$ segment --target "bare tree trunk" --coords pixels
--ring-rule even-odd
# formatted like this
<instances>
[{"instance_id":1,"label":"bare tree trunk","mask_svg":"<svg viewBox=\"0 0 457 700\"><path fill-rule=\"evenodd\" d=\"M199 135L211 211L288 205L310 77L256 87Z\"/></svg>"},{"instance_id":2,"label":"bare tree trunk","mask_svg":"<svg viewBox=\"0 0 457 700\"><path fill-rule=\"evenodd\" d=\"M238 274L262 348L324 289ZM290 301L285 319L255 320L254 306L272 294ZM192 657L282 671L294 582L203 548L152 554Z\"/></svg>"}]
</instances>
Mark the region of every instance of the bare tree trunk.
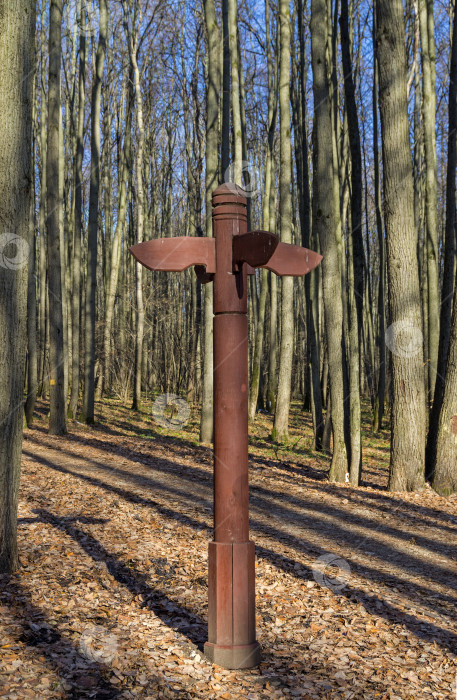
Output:
<instances>
[{"instance_id":1,"label":"bare tree trunk","mask_svg":"<svg viewBox=\"0 0 457 700\"><path fill-rule=\"evenodd\" d=\"M232 125L233 135L234 151L232 156L233 166L233 180L237 185L242 186L242 176L241 172L242 164L242 137L240 107L240 92L239 69L238 47L237 40L237 0L228 0L228 21L229 41L230 63L231 89Z\"/></svg>"},{"instance_id":2,"label":"bare tree trunk","mask_svg":"<svg viewBox=\"0 0 457 700\"><path fill-rule=\"evenodd\" d=\"M329 478L333 481L344 482L347 469L347 458L344 429L344 402L343 361L343 314L338 243L335 225L332 128L327 73L326 48L327 24L327 0L311 0L311 45L314 105L315 114L313 135L314 139L313 160L314 169L313 184L313 229L319 238L323 257L322 266L323 294L331 396L333 437L333 452Z\"/></svg>"},{"instance_id":3,"label":"bare tree trunk","mask_svg":"<svg viewBox=\"0 0 457 700\"><path fill-rule=\"evenodd\" d=\"M129 38L130 44L130 56L133 69L134 82L137 111L138 140L136 160L137 204L137 243L143 242L144 234L144 204L143 167L144 141L145 141L144 130L143 107L140 80L140 76L137 59L138 41L135 35L136 29L135 28ZM136 322L134 386L132 410L140 410L141 398L142 363L142 356L144 329L144 310L142 280L142 274L143 266L137 262L135 266L136 278L136 299L137 303ZM138 23L141 27L142 14L140 10Z\"/></svg>"},{"instance_id":4,"label":"bare tree trunk","mask_svg":"<svg viewBox=\"0 0 457 700\"><path fill-rule=\"evenodd\" d=\"M65 174L65 156L61 105L62 103L62 98L60 93L59 98L60 117L59 122L59 201L58 209L59 213L60 262L62 299L63 347L63 357L64 385L63 390L65 406L68 398L68 384L69 380L68 371L68 318L67 307L68 295L66 282L67 278L66 264L67 260L64 232L64 196Z\"/></svg>"},{"instance_id":5,"label":"bare tree trunk","mask_svg":"<svg viewBox=\"0 0 457 700\"><path fill-rule=\"evenodd\" d=\"M59 164L60 138L59 133L61 117L60 96L61 27L62 15L62 0L51 0L50 9L49 48L48 118L47 153L47 229L48 275L49 330L50 342L50 410L49 433L54 434L66 434L66 401L65 397L63 328L61 258L60 223L61 223L60 210L62 203L60 197L60 171Z\"/></svg>"},{"instance_id":6,"label":"bare tree trunk","mask_svg":"<svg viewBox=\"0 0 457 700\"><path fill-rule=\"evenodd\" d=\"M386 378L385 320L385 246L381 207L381 194L379 164L378 129L378 109L377 105L378 91L378 65L376 45L376 14L374 10L373 15L373 49L374 59L373 82L373 146L376 225L378 239L379 257L378 315L379 328L378 326L377 344L379 355L379 369L377 393L374 413L373 428L375 432L379 432L382 428L384 409Z\"/></svg>"},{"instance_id":7,"label":"bare tree trunk","mask_svg":"<svg viewBox=\"0 0 457 700\"><path fill-rule=\"evenodd\" d=\"M446 207L445 244L439 346L438 368L434 399L431 413L427 449L426 478L430 481L433 477L437 490L443 490L446 482L450 484L452 471L446 465L452 452L451 446L446 445L446 418L445 411L450 409L448 394L446 410L443 406L443 399L448 382L446 370L450 343L452 302L454 286L454 273L456 242L455 236L456 216L456 179L457 157L457 13L454 7L449 85L448 152L446 190ZM443 461L438 461L436 455L436 442L440 433L440 448ZM435 468L438 472L433 474Z\"/></svg>"},{"instance_id":8,"label":"bare tree trunk","mask_svg":"<svg viewBox=\"0 0 457 700\"><path fill-rule=\"evenodd\" d=\"M126 100L125 131L124 142L121 150L118 164L119 180L118 207L116 223L111 249L110 273L107 288L107 294L105 306L105 316L103 346L103 373L100 379L103 386L110 378L112 359L112 345L111 340L115 300L118 287L121 250L121 240L127 213L127 186L128 170L131 157L130 151L131 145L131 119L133 95L131 86L133 81L129 80L129 87Z\"/></svg>"},{"instance_id":9,"label":"bare tree trunk","mask_svg":"<svg viewBox=\"0 0 457 700\"><path fill-rule=\"evenodd\" d=\"M437 194L437 173L436 152L435 119L436 100L435 93L435 82L433 24L433 4L425 0L418 0L419 13L422 65L422 106L426 170L425 179L425 209L426 239L428 323L428 372L429 402L433 399L435 387L438 357L439 335L439 290L438 267L439 254L438 249Z\"/></svg>"},{"instance_id":10,"label":"bare tree trunk","mask_svg":"<svg viewBox=\"0 0 457 700\"><path fill-rule=\"evenodd\" d=\"M35 15L35 3L28 0L17 0L3 4L0 16L0 60L3 74L0 83L0 108L2 116L0 123L0 218L3 229L0 235L0 328L2 340L0 344L0 574L11 574L18 566L17 538L17 506L21 457L23 414L23 395L25 376L27 313L27 264L29 248L35 244L30 238L30 202L33 175L31 158L32 128L32 103L35 56L34 47Z\"/></svg>"},{"instance_id":11,"label":"bare tree trunk","mask_svg":"<svg viewBox=\"0 0 457 700\"><path fill-rule=\"evenodd\" d=\"M271 51L269 8L269 0L265 1L266 49L268 72L268 145L265 164L265 188L263 206L263 226L265 230L270 230L270 194L272 186L272 177L274 134L276 121L277 103L273 84L274 74L274 68ZM261 288L260 290L258 319L255 336L255 344L253 357L249 401L249 419L254 421L258 400L260 381L261 360L265 323L266 304L268 289L268 271L262 269L260 279Z\"/></svg>"},{"instance_id":12,"label":"bare tree trunk","mask_svg":"<svg viewBox=\"0 0 457 700\"><path fill-rule=\"evenodd\" d=\"M392 491L416 490L424 485L425 441L425 400L421 334L421 310L413 203L414 199L410 149L406 84L407 76L402 0L377 0L376 10L379 65L379 98L383 149L384 205L387 245L387 264L389 288L390 333L388 342L392 353L392 436L389 487Z\"/></svg>"},{"instance_id":13,"label":"bare tree trunk","mask_svg":"<svg viewBox=\"0 0 457 700\"><path fill-rule=\"evenodd\" d=\"M217 187L218 177L218 131L219 103L218 98L220 78L219 69L219 35L214 4L214 0L204 0L204 7L207 42L206 109L206 164L205 187L206 221L206 236L212 236L212 192ZM204 443L211 443L213 436L213 313L212 290L206 285L204 297L204 331L203 344L202 403L200 437L200 441Z\"/></svg>"},{"instance_id":14,"label":"bare tree trunk","mask_svg":"<svg viewBox=\"0 0 457 700\"><path fill-rule=\"evenodd\" d=\"M33 177L32 190L32 195L30 199L29 228L29 243L30 247L28 271L27 294L27 392L24 409L27 428L33 424L34 411L37 395L37 315L36 280L36 240L35 231L36 227L35 216L35 181ZM32 162L35 163L36 153L36 140L35 136L36 114L35 79L33 85L33 113L32 117L33 129Z\"/></svg>"},{"instance_id":15,"label":"bare tree trunk","mask_svg":"<svg viewBox=\"0 0 457 700\"><path fill-rule=\"evenodd\" d=\"M95 375L95 310L97 275L97 259L100 176L100 117L101 89L106 47L107 25L107 0L100 0L99 10L100 16L99 38L96 56L92 92L91 117L91 162L87 262L85 313L85 362L84 403L83 410L84 420L89 424L94 423Z\"/></svg>"},{"instance_id":16,"label":"bare tree trunk","mask_svg":"<svg viewBox=\"0 0 457 700\"><path fill-rule=\"evenodd\" d=\"M292 178L291 155L290 122L290 96L289 92L290 74L290 14L288 0L279 0L280 57L279 82L280 134L280 166L279 187L280 191L279 224L281 241L285 243L292 243L291 182ZM294 330L293 299L293 277L286 276L281 279L281 320L280 365L273 431L272 438L280 443L288 440L288 429L291 386Z\"/></svg>"},{"instance_id":17,"label":"bare tree trunk","mask_svg":"<svg viewBox=\"0 0 457 700\"><path fill-rule=\"evenodd\" d=\"M230 70L229 18L229 0L222 0L222 35L220 45L221 50L222 84L222 91L221 100L222 104L221 135L221 181L225 180L230 163L230 112L231 94L230 85L231 81ZM208 53L207 65L208 75L208 81L210 74L210 64L215 63L212 67L214 74L220 81L219 62L216 70L216 56L211 60L209 55L218 34L216 17L214 9L214 19L211 30L215 33L210 42L209 27L209 21L212 16L212 9L207 7L205 0L205 19L207 27ZM220 94L218 89L216 94ZM209 295L205 294L205 299ZM214 6L214 0L211 4Z\"/></svg>"},{"instance_id":18,"label":"bare tree trunk","mask_svg":"<svg viewBox=\"0 0 457 700\"><path fill-rule=\"evenodd\" d=\"M350 393L349 399L350 421L350 459L349 464L350 484L359 485L362 455L361 438L360 377L360 358L363 322L363 306L364 284L363 276L364 260L364 252L362 230L362 167L360 138L351 53L349 26L349 0L341 0L341 39L345 94L351 161L351 227L348 233L349 238L348 245L350 259L348 263L351 276L349 284L349 330L351 351L348 358Z\"/></svg>"},{"instance_id":19,"label":"bare tree trunk","mask_svg":"<svg viewBox=\"0 0 457 700\"><path fill-rule=\"evenodd\" d=\"M69 407L69 417L76 419L79 395L80 373L80 325L81 303L81 242L83 221L82 200L82 189L83 185L82 172L84 149L85 82L86 76L86 34L85 30L86 22L85 8L81 8L80 15L79 60L78 95L79 100L76 133L76 154L74 168L74 188L75 210L73 238L73 284L71 304L72 314L72 369L71 392Z\"/></svg>"}]
</instances>

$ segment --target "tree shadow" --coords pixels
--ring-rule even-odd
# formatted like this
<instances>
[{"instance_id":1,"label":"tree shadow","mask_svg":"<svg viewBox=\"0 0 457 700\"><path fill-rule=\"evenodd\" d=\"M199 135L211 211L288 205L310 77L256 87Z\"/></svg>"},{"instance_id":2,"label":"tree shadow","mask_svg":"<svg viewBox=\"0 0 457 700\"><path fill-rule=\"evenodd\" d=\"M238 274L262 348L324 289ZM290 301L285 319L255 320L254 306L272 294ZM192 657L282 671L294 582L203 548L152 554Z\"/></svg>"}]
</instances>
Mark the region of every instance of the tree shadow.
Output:
<instances>
[{"instance_id":1,"label":"tree shadow","mask_svg":"<svg viewBox=\"0 0 457 700\"><path fill-rule=\"evenodd\" d=\"M434 523L434 526L457 535L457 519L453 521L453 516L443 511L405 501L388 492L368 491L360 493L348 486L336 483L329 483L326 479L325 473L310 467L309 474L304 474L302 469L293 465L276 462L273 466L275 470L284 468L293 475L302 476L307 476L317 483L306 482L306 489L340 496L344 488L344 497L353 501L358 500L366 507L366 501L373 501L375 508L389 514L394 510L417 524L418 520L422 524L425 515L440 521L444 524ZM185 454L194 457L196 452L208 460L212 460L212 448L205 446L195 446L193 443L175 438L158 435L157 442L172 452L176 451L178 457L183 457L182 446L188 447L192 450ZM97 448L113 454L113 443L95 436L90 438L82 437L76 433L65 436L66 440ZM121 445L115 444L115 452L132 461L140 462L147 467L151 466L148 451L149 447L145 445L145 451L128 449ZM187 469L193 474L200 470L203 481L207 476L206 472L195 465L191 469L183 464L175 465L171 462L167 462L170 469L182 470ZM262 465L271 466L271 461L251 454L250 459L251 466L258 463ZM33 432L29 432L27 438L34 442ZM39 432L47 439L47 432L40 428ZM112 432L118 436L125 436L125 433Z\"/></svg>"},{"instance_id":2,"label":"tree shadow","mask_svg":"<svg viewBox=\"0 0 457 700\"><path fill-rule=\"evenodd\" d=\"M170 628L184 635L203 652L203 645L206 640L206 624L191 611L181 604L179 605L165 594L161 589L153 588L147 583L146 576L135 569L122 563L115 555L108 552L99 541L90 534L77 527L75 523L101 523L109 521L76 516L70 518L57 516L44 509L36 509L32 512L37 514L38 520L51 525L69 536L96 562L103 562L115 580L130 591L134 596L141 595L143 602L140 607L147 607ZM163 563L155 562L160 569Z\"/></svg>"},{"instance_id":3,"label":"tree shadow","mask_svg":"<svg viewBox=\"0 0 457 700\"><path fill-rule=\"evenodd\" d=\"M94 698L101 700L121 697L120 690L110 682L110 671L105 664L87 658L69 639L61 634L54 623L49 621L44 611L32 603L28 593L15 577L0 576L0 602L9 606L18 624L22 630L17 640L26 645L26 652L28 656L44 658L46 665L56 673L61 681L71 686L65 693L64 697L73 700L81 698ZM20 697L20 688L16 696L13 689L11 696Z\"/></svg>"},{"instance_id":4,"label":"tree shadow","mask_svg":"<svg viewBox=\"0 0 457 700\"><path fill-rule=\"evenodd\" d=\"M372 614L384 617L391 622L402 623L416 635L445 646L456 647L457 636L445 629L405 613L390 603L355 587L351 586L340 593L348 598L357 599ZM128 501L151 507L165 517L199 530L204 529L211 530L209 525L185 513L181 513L142 495L136 494L102 480L94 475L84 474L30 453L30 457L62 473L70 474L86 482L116 494ZM399 578L394 574L384 572L367 565L348 560L356 571L370 580L378 581L381 579L397 586L408 586L407 594L425 606L449 616L448 610L439 607L439 601L431 595L432 591L421 585ZM322 548L304 539L287 534L271 524L267 525L254 517L250 520L254 529L275 539L279 543L283 542L300 552L316 556L325 552ZM165 485L148 477L140 477L125 471L122 478L135 482L144 488L147 483L151 489L162 491L179 497L184 504L195 506L195 502L208 506L208 500L183 489L178 489L168 483ZM312 578L312 569L287 557L283 557L273 550L257 545L257 554L295 576L308 579ZM423 568L424 561L403 553L402 560L394 563L408 571L404 561ZM85 462L92 462L97 468L120 475L121 470L81 457ZM427 561L428 571L441 583L443 572L440 567L430 567ZM318 531L322 530L321 524L313 517L307 516L306 525ZM291 517L297 518L297 514L283 507L283 520L289 525ZM382 552L385 562L392 558L393 550L384 544ZM339 527L338 534L351 542L351 531ZM440 600L455 605L456 597L439 594ZM271 505L267 502L263 506L272 522ZM366 537L367 546L379 546L379 543ZM347 513L335 509L340 515L342 522L347 517ZM166 460L161 460L161 469L165 468ZM297 575L296 564L303 574ZM333 535L336 525L332 524ZM200 484L208 488L208 483ZM176 465L170 464L175 471ZM206 473L207 483L209 479Z\"/></svg>"}]
</instances>

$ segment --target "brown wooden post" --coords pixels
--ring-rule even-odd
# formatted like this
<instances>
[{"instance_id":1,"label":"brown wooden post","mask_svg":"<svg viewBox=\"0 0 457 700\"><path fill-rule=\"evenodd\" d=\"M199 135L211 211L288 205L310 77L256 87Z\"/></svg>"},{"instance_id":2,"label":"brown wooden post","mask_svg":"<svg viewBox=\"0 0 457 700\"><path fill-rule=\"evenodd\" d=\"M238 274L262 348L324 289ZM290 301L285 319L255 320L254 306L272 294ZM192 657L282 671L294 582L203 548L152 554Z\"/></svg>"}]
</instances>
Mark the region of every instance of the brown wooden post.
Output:
<instances>
[{"instance_id":1,"label":"brown wooden post","mask_svg":"<svg viewBox=\"0 0 457 700\"><path fill-rule=\"evenodd\" d=\"M233 270L233 238L247 232L246 201L243 191L231 185L223 185L213 192L213 233L216 244L216 273L214 277L214 539L209 545L208 641L205 645L205 653L213 662L226 668L245 668L257 665L260 660L260 649L255 632L255 560L254 543L249 541L248 440L248 333L247 310L247 264L242 264L237 272Z\"/></svg>"},{"instance_id":2,"label":"brown wooden post","mask_svg":"<svg viewBox=\"0 0 457 700\"><path fill-rule=\"evenodd\" d=\"M254 271L251 267L264 267L280 275L302 276L315 268L322 259L319 254L301 247L282 243L274 234L264 231L247 232L246 198L243 190L230 182L219 187L213 194L213 238L177 237L147 241L131 247L130 252L142 264L150 270L181 271L193 265L201 283L213 282L214 310L214 539L209 545L209 567L208 640L205 645L205 654L215 663L229 669L253 667L260 662L260 650L255 631L255 558L254 543L249 540L248 443L248 334L247 311L247 274Z\"/></svg>"}]
</instances>

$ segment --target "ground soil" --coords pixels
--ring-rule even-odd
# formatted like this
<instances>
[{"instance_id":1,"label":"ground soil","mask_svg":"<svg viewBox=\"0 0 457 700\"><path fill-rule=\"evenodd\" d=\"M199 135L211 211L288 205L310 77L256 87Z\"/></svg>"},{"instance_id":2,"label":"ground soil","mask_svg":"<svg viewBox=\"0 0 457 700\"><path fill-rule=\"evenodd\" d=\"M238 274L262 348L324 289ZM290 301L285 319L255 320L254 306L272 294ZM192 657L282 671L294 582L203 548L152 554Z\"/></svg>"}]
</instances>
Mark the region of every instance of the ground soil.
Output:
<instances>
[{"instance_id":1,"label":"ground soil","mask_svg":"<svg viewBox=\"0 0 457 700\"><path fill-rule=\"evenodd\" d=\"M162 427L152 419L150 406L136 414L113 399L97 405L97 423L93 428L72 422L68 436L52 437L47 434L47 406L40 403L35 427L25 431L19 514L20 569L10 578L0 578L0 698L33 698L240 698L399 699L453 698L456 694L457 498L440 498L429 488L418 494L387 493L388 434L373 438L365 424L362 487L328 483L328 455L313 452L310 418L294 405L289 446L277 447L270 440L271 416L260 413L251 429L250 461L251 505L251 538L256 542L257 632L263 650L261 667L245 671L227 671L210 663L201 652L206 636L207 589L207 548L212 526L212 451L198 444L197 410L179 431Z\"/></svg>"}]
</instances>

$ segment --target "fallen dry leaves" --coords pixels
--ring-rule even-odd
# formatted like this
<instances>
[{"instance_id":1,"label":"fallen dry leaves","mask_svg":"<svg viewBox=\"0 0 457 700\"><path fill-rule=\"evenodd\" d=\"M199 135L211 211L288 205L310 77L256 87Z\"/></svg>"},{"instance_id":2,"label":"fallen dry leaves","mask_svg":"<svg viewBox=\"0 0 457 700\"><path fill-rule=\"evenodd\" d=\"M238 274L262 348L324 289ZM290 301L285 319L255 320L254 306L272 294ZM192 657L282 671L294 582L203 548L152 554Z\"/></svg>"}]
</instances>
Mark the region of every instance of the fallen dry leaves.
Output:
<instances>
[{"instance_id":1,"label":"fallen dry leaves","mask_svg":"<svg viewBox=\"0 0 457 700\"><path fill-rule=\"evenodd\" d=\"M256 543L257 627L263 654L261 667L247 671L228 671L212 665L200 651L206 638L207 580L207 544L211 536L212 502L212 451L195 443L195 424L177 436L154 426L146 414L134 414L113 403L98 407L104 413L99 425L91 429L74 424L68 437L51 437L46 434L44 408L35 428L25 432L19 520L20 569L11 579L0 579L0 698L224 698L228 700L268 698L421 699L456 696L457 499L442 499L428 489L420 494L390 494L382 489L386 479L386 442L370 443L365 452L365 486L358 489L325 481L326 457L311 454L299 415L294 413L295 446L283 452L267 443L268 417L258 416L251 444L251 535ZM337 569L324 566L332 556Z\"/></svg>"}]
</instances>

